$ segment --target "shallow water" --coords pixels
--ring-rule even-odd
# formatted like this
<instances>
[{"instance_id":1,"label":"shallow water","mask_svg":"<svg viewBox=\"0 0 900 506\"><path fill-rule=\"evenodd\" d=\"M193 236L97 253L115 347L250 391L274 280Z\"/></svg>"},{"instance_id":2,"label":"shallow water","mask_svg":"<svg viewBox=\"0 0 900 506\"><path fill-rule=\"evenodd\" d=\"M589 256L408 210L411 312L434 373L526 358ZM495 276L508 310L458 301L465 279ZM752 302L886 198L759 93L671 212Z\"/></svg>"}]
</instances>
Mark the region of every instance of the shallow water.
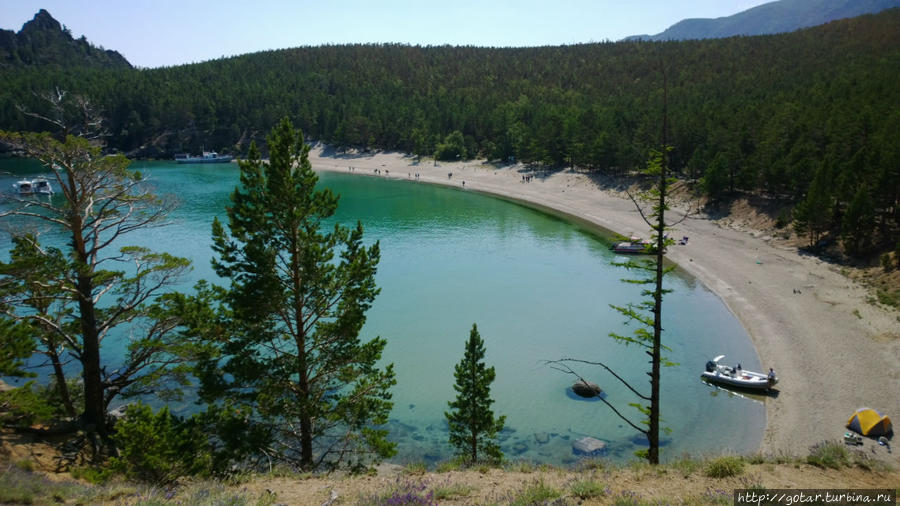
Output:
<instances>
[{"instance_id":1,"label":"shallow water","mask_svg":"<svg viewBox=\"0 0 900 506\"><path fill-rule=\"evenodd\" d=\"M616 258L608 249L608 242L591 230L540 211L474 193L412 182L321 172L321 183L342 195L337 219L346 223L363 222L367 242L381 241L382 257L376 280L382 291L369 312L363 339L379 335L389 340L384 359L395 364L398 383L393 391L392 438L400 444L396 462L435 462L450 457L443 413L453 395L453 367L461 358L473 322L486 342L488 364L496 368L497 378L492 387L495 413L508 416L501 444L507 457L556 464L573 463L572 442L587 435L608 441L610 458L627 460L642 443L603 402L579 400L566 391L575 378L548 367L544 362L567 357L604 362L647 392L648 363L643 350L612 341L610 331L628 335L634 330L608 305L639 301L641 288L619 282L635 275L611 264ZM708 358L721 353L750 370L762 370L745 330L719 299L690 277L676 274L668 278L663 310L664 343L672 349L667 358L681 365L663 369L662 390L664 426L671 428L663 458L692 454L754 451L758 445L766 422L763 401L713 389L698 379ZM181 202L168 227L143 231L128 241L194 259L194 270L184 284L186 290L198 279L216 280L210 266L210 226L214 215L223 218L229 194L237 182L237 165L180 165L164 162L144 162L133 165L151 177L161 193L175 193ZM607 400L635 420L639 414L627 404L638 400L599 366L578 365L577 372L604 388ZM6 192L20 175L39 175L38 166L7 160L0 163L0 189ZM4 234L0 239L3 259L10 243ZM174 409L189 410L189 402ZM116 349L105 350L113 358Z\"/></svg>"}]
</instances>

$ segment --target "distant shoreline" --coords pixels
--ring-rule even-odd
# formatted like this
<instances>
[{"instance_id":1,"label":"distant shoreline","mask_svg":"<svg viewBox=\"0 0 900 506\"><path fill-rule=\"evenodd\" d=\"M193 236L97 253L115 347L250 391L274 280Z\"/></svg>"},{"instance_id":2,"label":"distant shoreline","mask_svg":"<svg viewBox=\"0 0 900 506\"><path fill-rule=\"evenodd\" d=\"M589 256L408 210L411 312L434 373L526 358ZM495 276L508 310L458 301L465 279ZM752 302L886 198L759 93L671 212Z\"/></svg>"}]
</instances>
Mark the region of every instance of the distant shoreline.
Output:
<instances>
[{"instance_id":1,"label":"distant shoreline","mask_svg":"<svg viewBox=\"0 0 900 506\"><path fill-rule=\"evenodd\" d=\"M767 399L767 424L760 450L763 454L791 453L804 455L810 446L824 440L837 440L844 433L846 420L860 406L874 407L900 419L900 398L891 392L900 391L900 331L896 315L867 303L867 290L841 275L820 260L799 255L796 249L773 247L760 231L729 229L706 217L690 217L671 232L675 237L690 236L689 246L673 247L666 256L716 294L736 316L750 335L764 368L775 367L780 379L779 396ZM603 188L586 174L573 171L535 172L520 164L496 169L479 161L453 162L416 161L409 155L382 152L332 156L316 145L309 154L313 169L396 179L406 179L479 192L535 206L600 229L622 235L648 235L649 227L642 221L632 202L616 191ZM882 447L880 456L900 465L900 452L888 455ZM522 182L522 175L534 175L529 183ZM712 356L717 350L699 350Z\"/></svg>"}]
</instances>

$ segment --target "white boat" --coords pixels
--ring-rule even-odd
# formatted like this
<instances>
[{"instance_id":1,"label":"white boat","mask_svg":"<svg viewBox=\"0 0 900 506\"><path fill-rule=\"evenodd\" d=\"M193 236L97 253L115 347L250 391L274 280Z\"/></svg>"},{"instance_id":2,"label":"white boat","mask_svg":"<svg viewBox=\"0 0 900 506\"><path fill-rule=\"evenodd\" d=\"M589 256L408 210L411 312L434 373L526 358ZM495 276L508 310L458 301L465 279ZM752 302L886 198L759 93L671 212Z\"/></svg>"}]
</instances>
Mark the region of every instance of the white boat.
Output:
<instances>
[{"instance_id":1,"label":"white boat","mask_svg":"<svg viewBox=\"0 0 900 506\"><path fill-rule=\"evenodd\" d=\"M32 184L34 193L43 194L49 195L54 193L49 181L43 177L39 177L41 178L33 179Z\"/></svg>"},{"instance_id":2,"label":"white boat","mask_svg":"<svg viewBox=\"0 0 900 506\"><path fill-rule=\"evenodd\" d=\"M706 363L706 370L701 374L701 378L710 382L722 385L753 390L769 390L778 382L777 378L771 368L769 374L765 374L741 369L739 365L733 368L718 362L726 356L720 355Z\"/></svg>"},{"instance_id":3,"label":"white boat","mask_svg":"<svg viewBox=\"0 0 900 506\"><path fill-rule=\"evenodd\" d=\"M53 190L47 178L43 177L39 177L33 180L23 179L13 184L13 187L19 195L26 195L39 194L48 195L53 194Z\"/></svg>"},{"instance_id":4,"label":"white boat","mask_svg":"<svg viewBox=\"0 0 900 506\"><path fill-rule=\"evenodd\" d=\"M12 185L13 187L19 195L29 195L34 193L34 187L31 180L20 180Z\"/></svg>"},{"instance_id":5,"label":"white boat","mask_svg":"<svg viewBox=\"0 0 900 506\"><path fill-rule=\"evenodd\" d=\"M175 159L177 163L183 164L192 163L190 164L203 163L227 163L232 161L233 157L230 155L221 155L216 152L206 152L205 150L201 156L193 156L186 154L176 154Z\"/></svg>"}]
</instances>

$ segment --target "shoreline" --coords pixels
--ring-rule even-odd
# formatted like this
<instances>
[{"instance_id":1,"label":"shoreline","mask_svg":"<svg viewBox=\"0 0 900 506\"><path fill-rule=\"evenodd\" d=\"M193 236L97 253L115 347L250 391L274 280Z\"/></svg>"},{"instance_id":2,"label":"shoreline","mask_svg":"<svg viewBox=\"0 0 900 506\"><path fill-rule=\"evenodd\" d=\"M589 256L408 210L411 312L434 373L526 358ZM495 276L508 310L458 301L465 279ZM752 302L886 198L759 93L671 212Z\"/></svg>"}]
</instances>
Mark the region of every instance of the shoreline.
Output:
<instances>
[{"instance_id":1,"label":"shoreline","mask_svg":"<svg viewBox=\"0 0 900 506\"><path fill-rule=\"evenodd\" d=\"M840 274L835 268L816 258L800 255L795 248L773 246L760 231L728 229L702 214L687 218L669 233L674 237L689 236L689 245L672 247L666 257L698 280L721 299L746 330L764 368L774 367L779 376L779 395L766 399L766 424L760 450L763 454L805 454L810 446L825 440L838 440L845 431L846 420L858 407L872 407L900 420L900 399L894 392L900 391L900 322L896 314L867 303L868 290ZM335 155L323 152L322 146L314 146L309 153L313 169L438 184L495 196L564 215L568 219L625 236L647 234L649 230L630 200L617 190L605 189L588 175L570 169L551 172L535 172L520 164L499 168L479 162L434 162L431 158L418 163L412 156L389 152ZM882 447L869 445L879 458L900 464L900 454L890 454ZM533 175L531 182L523 182L522 175Z\"/></svg>"}]
</instances>

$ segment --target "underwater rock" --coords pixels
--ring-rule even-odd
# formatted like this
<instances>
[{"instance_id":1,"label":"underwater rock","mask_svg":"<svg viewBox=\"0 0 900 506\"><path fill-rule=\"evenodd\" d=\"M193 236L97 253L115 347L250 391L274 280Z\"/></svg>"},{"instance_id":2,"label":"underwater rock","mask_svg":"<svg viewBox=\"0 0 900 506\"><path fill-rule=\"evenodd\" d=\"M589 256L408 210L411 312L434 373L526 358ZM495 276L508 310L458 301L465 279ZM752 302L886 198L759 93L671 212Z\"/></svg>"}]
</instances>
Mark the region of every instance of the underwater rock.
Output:
<instances>
[{"instance_id":1,"label":"underwater rock","mask_svg":"<svg viewBox=\"0 0 900 506\"><path fill-rule=\"evenodd\" d=\"M595 383L589 382L585 380L580 380L573 384L571 388L574 393L581 397L586 398L598 397L602 393L602 389Z\"/></svg>"},{"instance_id":2,"label":"underwater rock","mask_svg":"<svg viewBox=\"0 0 900 506\"><path fill-rule=\"evenodd\" d=\"M528 445L523 442L520 441L513 444L512 449L513 453L517 455L519 455L525 452L529 449Z\"/></svg>"},{"instance_id":3,"label":"underwater rock","mask_svg":"<svg viewBox=\"0 0 900 506\"><path fill-rule=\"evenodd\" d=\"M533 435L536 443L541 445L546 444L548 443L550 439L550 435L545 432L539 432L541 433L536 433Z\"/></svg>"},{"instance_id":4,"label":"underwater rock","mask_svg":"<svg viewBox=\"0 0 900 506\"><path fill-rule=\"evenodd\" d=\"M572 446L573 454L594 457L599 456L605 453L607 449L607 446L605 442L592 437L584 437L575 441Z\"/></svg>"}]
</instances>

